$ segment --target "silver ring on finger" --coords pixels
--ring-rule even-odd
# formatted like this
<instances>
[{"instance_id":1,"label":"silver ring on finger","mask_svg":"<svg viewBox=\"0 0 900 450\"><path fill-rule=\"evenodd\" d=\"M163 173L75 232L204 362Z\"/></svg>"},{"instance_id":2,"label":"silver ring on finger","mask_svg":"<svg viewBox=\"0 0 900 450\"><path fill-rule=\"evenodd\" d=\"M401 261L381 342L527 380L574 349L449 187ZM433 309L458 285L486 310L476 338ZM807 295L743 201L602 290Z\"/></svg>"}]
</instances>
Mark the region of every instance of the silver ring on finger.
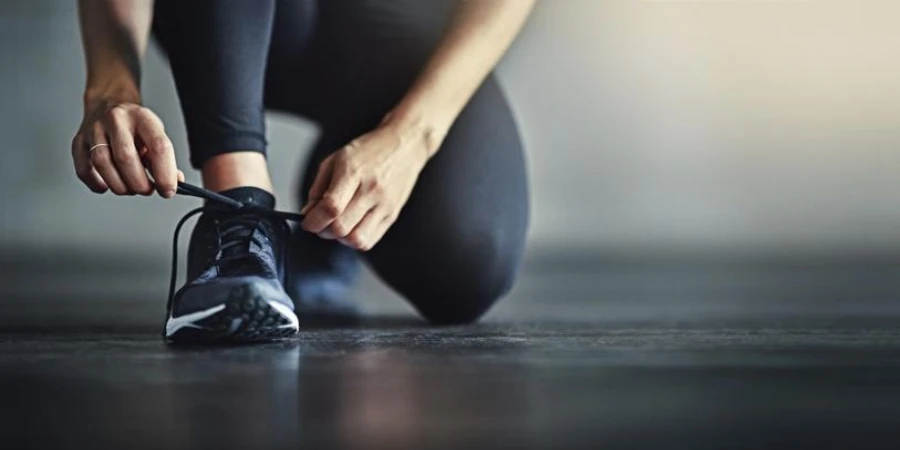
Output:
<instances>
[{"instance_id":1,"label":"silver ring on finger","mask_svg":"<svg viewBox=\"0 0 900 450\"><path fill-rule=\"evenodd\" d=\"M89 154L92 154L94 150L100 147L109 147L110 145L106 143L99 143L101 144L96 144L90 147L89 150Z\"/></svg>"}]
</instances>

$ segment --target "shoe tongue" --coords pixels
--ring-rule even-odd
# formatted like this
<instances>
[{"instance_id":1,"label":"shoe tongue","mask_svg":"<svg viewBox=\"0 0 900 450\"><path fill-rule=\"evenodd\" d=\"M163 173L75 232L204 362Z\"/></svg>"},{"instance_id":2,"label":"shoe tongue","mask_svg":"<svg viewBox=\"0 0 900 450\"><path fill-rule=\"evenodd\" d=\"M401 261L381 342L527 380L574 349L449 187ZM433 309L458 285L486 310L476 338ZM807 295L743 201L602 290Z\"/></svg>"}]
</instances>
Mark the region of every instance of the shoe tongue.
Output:
<instances>
[{"instance_id":1,"label":"shoe tongue","mask_svg":"<svg viewBox=\"0 0 900 450\"><path fill-rule=\"evenodd\" d=\"M262 189L254 187L237 187L225 191L219 192L219 194L238 201L246 205L252 205L269 209L274 209L275 205L275 197L270 193Z\"/></svg>"},{"instance_id":2,"label":"shoe tongue","mask_svg":"<svg viewBox=\"0 0 900 450\"><path fill-rule=\"evenodd\" d=\"M224 241L230 241L232 245L226 244L227 248L222 248L222 256L228 259L220 266L221 273L236 274L243 273L248 270L259 270L258 265L262 263L259 258L268 259L266 252L252 237L258 233L266 234L265 227L260 226L258 221L255 227L253 217L247 218L246 214L232 215L232 211L227 213L219 219L224 231L230 229L227 237L223 236ZM274 209L275 199L273 195L266 191L255 187L239 187L220 192L220 195L236 200L247 206L254 206L258 208ZM226 211L231 208L211 201L207 204L217 209L221 206ZM237 260L231 259L238 256Z\"/></svg>"}]
</instances>

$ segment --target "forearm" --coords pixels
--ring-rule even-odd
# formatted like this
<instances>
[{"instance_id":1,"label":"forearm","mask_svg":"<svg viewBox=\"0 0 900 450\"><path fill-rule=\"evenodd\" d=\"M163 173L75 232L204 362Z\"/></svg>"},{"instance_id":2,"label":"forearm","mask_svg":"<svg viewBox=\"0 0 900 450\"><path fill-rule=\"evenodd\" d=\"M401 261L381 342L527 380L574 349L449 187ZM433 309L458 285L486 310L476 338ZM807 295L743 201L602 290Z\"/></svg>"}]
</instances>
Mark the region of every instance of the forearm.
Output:
<instances>
[{"instance_id":1,"label":"forearm","mask_svg":"<svg viewBox=\"0 0 900 450\"><path fill-rule=\"evenodd\" d=\"M84 98L86 106L101 99L111 97L136 103L140 103L140 92L141 62L146 50L152 16L153 0L79 0L79 18L87 70L87 77Z\"/></svg>"},{"instance_id":2,"label":"forearm","mask_svg":"<svg viewBox=\"0 0 900 450\"><path fill-rule=\"evenodd\" d=\"M412 129L424 139L429 156L434 154L459 113L497 63L521 29L536 0L463 0L444 37L409 91L386 119L404 129Z\"/></svg>"}]
</instances>

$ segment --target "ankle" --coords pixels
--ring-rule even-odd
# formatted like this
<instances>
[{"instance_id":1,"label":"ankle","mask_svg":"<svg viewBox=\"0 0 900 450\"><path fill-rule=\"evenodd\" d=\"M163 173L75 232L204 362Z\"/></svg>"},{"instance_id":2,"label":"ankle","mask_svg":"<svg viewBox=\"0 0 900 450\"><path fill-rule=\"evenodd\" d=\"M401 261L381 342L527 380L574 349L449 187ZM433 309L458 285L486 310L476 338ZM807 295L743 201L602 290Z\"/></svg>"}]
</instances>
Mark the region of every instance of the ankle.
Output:
<instances>
[{"instance_id":1,"label":"ankle","mask_svg":"<svg viewBox=\"0 0 900 450\"><path fill-rule=\"evenodd\" d=\"M243 151L221 154L210 158L204 162L201 170L204 187L216 192L221 192L240 187L252 187L261 189L272 194L273 188L265 157L261 152Z\"/></svg>"}]
</instances>

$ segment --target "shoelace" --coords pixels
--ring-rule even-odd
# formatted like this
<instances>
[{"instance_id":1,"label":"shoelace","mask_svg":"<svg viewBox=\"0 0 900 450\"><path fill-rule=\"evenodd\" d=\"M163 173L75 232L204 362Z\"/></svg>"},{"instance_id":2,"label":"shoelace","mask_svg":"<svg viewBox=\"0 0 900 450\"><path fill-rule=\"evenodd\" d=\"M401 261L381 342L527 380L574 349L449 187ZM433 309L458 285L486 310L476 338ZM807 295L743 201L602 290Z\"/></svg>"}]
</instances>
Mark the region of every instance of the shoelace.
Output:
<instances>
[{"instance_id":1,"label":"shoelace","mask_svg":"<svg viewBox=\"0 0 900 450\"><path fill-rule=\"evenodd\" d=\"M213 203L230 207L235 216L227 219L220 223L220 242L226 241L221 248L223 255L228 249L230 254L226 256L218 262L245 257L239 249L242 244L250 245L256 233L252 231L248 234L240 234L241 230L246 230L249 226L251 230L259 226L260 217L278 220L302 221L304 216L294 213L273 210L252 205L246 205L238 201L206 189L179 181L177 189L177 194L201 198ZM171 308L174 297L177 279L178 251L178 246L180 231L187 220L198 214L209 211L222 212L222 208L205 205L192 210L185 214L177 223L173 237L171 269L168 302L168 307Z\"/></svg>"},{"instance_id":2,"label":"shoelace","mask_svg":"<svg viewBox=\"0 0 900 450\"><path fill-rule=\"evenodd\" d=\"M256 230L262 227L269 231L268 221L256 214L240 214L215 223L218 237L219 258L215 261L221 270L228 267L230 263L245 258L249 256L253 243L260 247L265 244L259 239Z\"/></svg>"}]
</instances>

